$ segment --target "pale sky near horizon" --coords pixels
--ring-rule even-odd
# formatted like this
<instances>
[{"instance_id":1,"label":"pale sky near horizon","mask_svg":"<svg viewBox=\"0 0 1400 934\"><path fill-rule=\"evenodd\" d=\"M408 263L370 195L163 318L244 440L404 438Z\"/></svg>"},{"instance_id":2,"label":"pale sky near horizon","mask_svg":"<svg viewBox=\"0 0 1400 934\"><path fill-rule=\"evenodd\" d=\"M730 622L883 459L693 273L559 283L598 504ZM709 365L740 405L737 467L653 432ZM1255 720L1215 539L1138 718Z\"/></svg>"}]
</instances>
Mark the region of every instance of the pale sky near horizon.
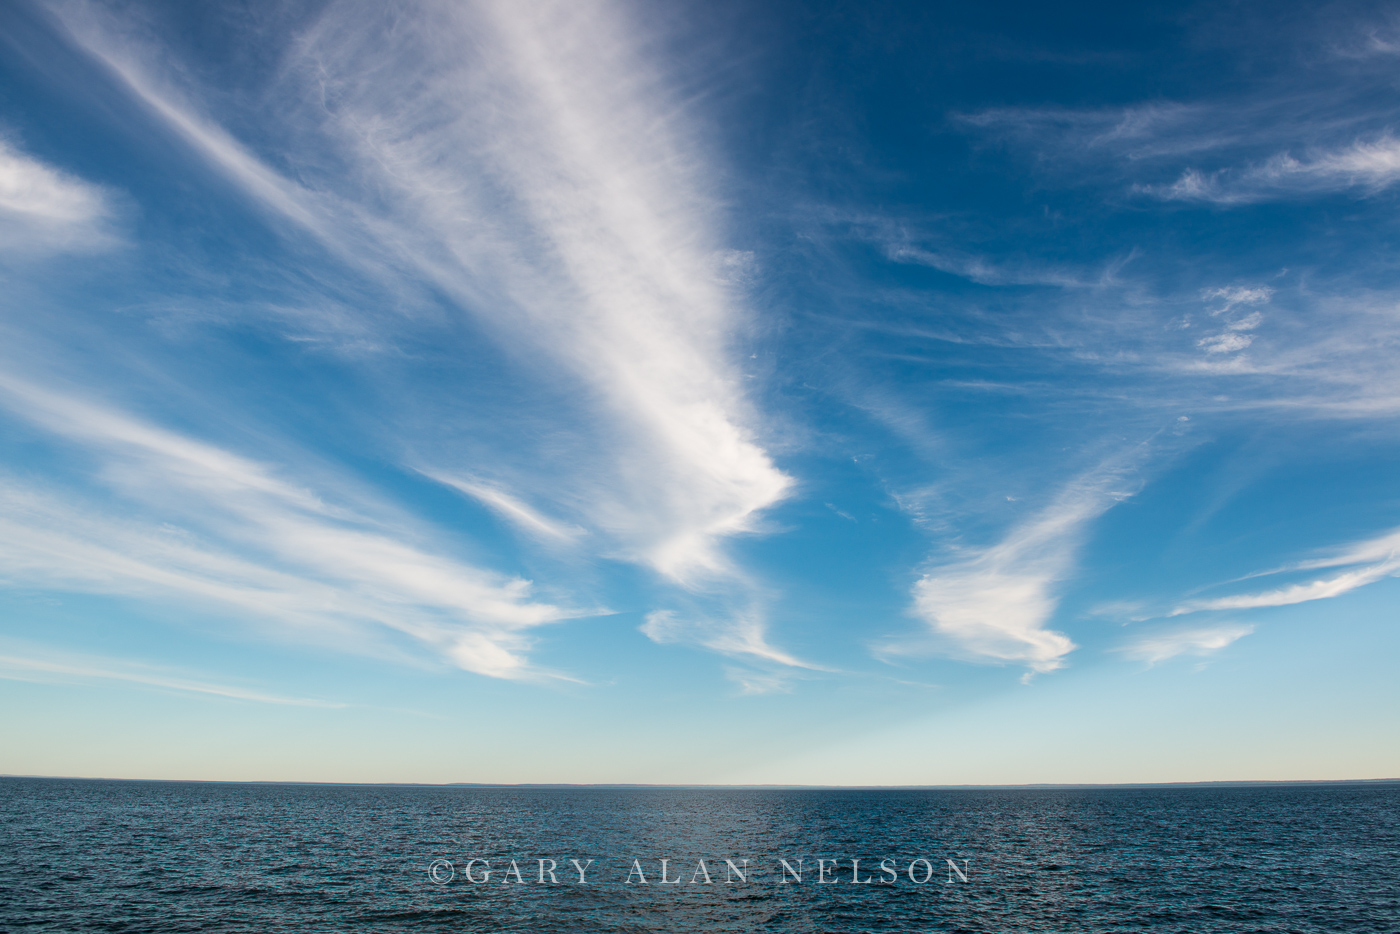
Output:
<instances>
[{"instance_id":1,"label":"pale sky near horizon","mask_svg":"<svg viewBox=\"0 0 1400 934\"><path fill-rule=\"evenodd\" d=\"M1400 189L1400 18L1388 3L977 4L582 0L227 0L17 0L0 7L0 702L0 774L320 781L924 784L1400 778L1400 626L1400 261L1395 210Z\"/></svg>"}]
</instances>

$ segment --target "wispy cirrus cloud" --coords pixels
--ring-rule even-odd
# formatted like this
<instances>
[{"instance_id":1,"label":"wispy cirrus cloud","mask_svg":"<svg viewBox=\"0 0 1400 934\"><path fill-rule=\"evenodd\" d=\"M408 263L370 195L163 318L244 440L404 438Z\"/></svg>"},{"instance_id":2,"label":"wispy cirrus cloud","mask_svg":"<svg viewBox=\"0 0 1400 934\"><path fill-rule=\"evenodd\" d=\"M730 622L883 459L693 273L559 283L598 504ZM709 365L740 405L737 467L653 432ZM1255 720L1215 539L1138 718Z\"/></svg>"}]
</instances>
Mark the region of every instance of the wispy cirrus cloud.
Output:
<instances>
[{"instance_id":1,"label":"wispy cirrus cloud","mask_svg":"<svg viewBox=\"0 0 1400 934\"><path fill-rule=\"evenodd\" d=\"M1264 320L1261 312L1255 311L1242 315L1235 314L1233 310L1240 306L1252 306L1269 303L1274 291L1268 287L1249 288L1240 286L1231 286L1203 290L1202 299L1207 301L1218 300L1220 305L1210 311L1211 317L1224 318L1222 329L1197 339L1196 344L1208 354L1221 354L1237 352L1249 347L1253 341L1252 333Z\"/></svg>"},{"instance_id":2,"label":"wispy cirrus cloud","mask_svg":"<svg viewBox=\"0 0 1400 934\"><path fill-rule=\"evenodd\" d=\"M726 538L759 530L759 515L790 492L792 483L761 444L762 421L747 399L731 344L746 320L730 274L715 173L682 102L644 50L647 39L609 2L515 4L490 0L467 4L423 0L388 11L374 4L345 0L328 5L289 55L282 84L269 92L294 114L285 137L297 140L295 180L222 127L161 53L98 6L74 3L55 7L79 44L113 71L131 94L255 202L393 289L407 282L428 282L476 317L519 364L572 384L581 422L569 427L588 439L521 479L530 499L551 490L569 520L553 525L494 492L487 505L544 535L579 524L602 536L611 554L644 564L684 590L718 596L732 604L735 639L701 637L704 644L754 645L755 591L723 547ZM446 460L430 465L435 476L460 476L461 466Z\"/></svg>"},{"instance_id":3,"label":"wispy cirrus cloud","mask_svg":"<svg viewBox=\"0 0 1400 934\"><path fill-rule=\"evenodd\" d=\"M233 700L276 705L336 709L346 708L348 704L320 699L280 695L245 687L212 681L204 677L168 667L121 659L55 651L6 640L0 647L0 679L62 684L94 684L115 683L149 688L162 691L211 696Z\"/></svg>"},{"instance_id":4,"label":"wispy cirrus cloud","mask_svg":"<svg viewBox=\"0 0 1400 934\"><path fill-rule=\"evenodd\" d=\"M683 610L668 609L649 612L639 630L657 644L697 645L743 662L724 666L724 677L735 685L740 695L788 693L804 672L833 672L831 668L802 659L772 644L768 639L762 606L749 610L725 608L726 618L716 622L700 601L686 601L690 604Z\"/></svg>"},{"instance_id":5,"label":"wispy cirrus cloud","mask_svg":"<svg viewBox=\"0 0 1400 934\"><path fill-rule=\"evenodd\" d=\"M445 475L425 471L425 476L454 489L481 503L517 528L534 537L556 542L573 542L586 533L584 529L544 515L528 504L498 486L475 478Z\"/></svg>"},{"instance_id":6,"label":"wispy cirrus cloud","mask_svg":"<svg viewBox=\"0 0 1400 934\"><path fill-rule=\"evenodd\" d=\"M1373 26L1364 30L1360 41L1336 47L1337 54L1344 58L1392 57L1400 54L1400 29L1396 28L1393 21L1384 27Z\"/></svg>"},{"instance_id":7,"label":"wispy cirrus cloud","mask_svg":"<svg viewBox=\"0 0 1400 934\"><path fill-rule=\"evenodd\" d=\"M1046 154L1071 159L1114 157L1138 160L1216 148L1227 138L1216 132L1201 132L1210 122L1210 109L1201 105L1159 101L1121 108L1073 109L1050 107L1005 107L952 115L954 124L984 132L1009 141L1044 149Z\"/></svg>"},{"instance_id":8,"label":"wispy cirrus cloud","mask_svg":"<svg viewBox=\"0 0 1400 934\"><path fill-rule=\"evenodd\" d=\"M1070 576L1090 523L1131 493L1124 491L1125 468L1115 463L1068 484L1052 503L1015 528L995 545L967 550L962 558L930 569L914 584L912 614L925 623L932 638L886 643L877 647L877 654L890 656L931 652L977 662L1025 664L1030 673L1051 671L1064 666L1064 658L1077 647L1068 636L1047 626L1058 605L1057 587Z\"/></svg>"},{"instance_id":9,"label":"wispy cirrus cloud","mask_svg":"<svg viewBox=\"0 0 1400 934\"><path fill-rule=\"evenodd\" d=\"M1240 305L1256 305L1268 303L1276 290L1266 286L1253 287L1237 286L1226 286L1203 290L1201 294L1202 299L1207 301L1220 300L1221 306L1210 313L1216 315L1228 312Z\"/></svg>"},{"instance_id":10,"label":"wispy cirrus cloud","mask_svg":"<svg viewBox=\"0 0 1400 934\"><path fill-rule=\"evenodd\" d=\"M1121 186L1127 193L1170 202L1238 205L1298 198L1325 192L1352 192L1365 198L1390 188L1400 176L1400 145L1393 136L1400 109L1387 102L1391 78L1386 62L1339 64L1332 55L1312 63L1311 81L1282 77L1254 84L1248 91L1183 101L1146 101L1122 107L1075 109L1056 107L1009 107L952 115L953 124L978 135L1000 140L1035 156L1040 168L1061 173L1074 184ZM1371 29L1363 42L1350 44L1356 60L1386 55L1393 29Z\"/></svg>"},{"instance_id":11,"label":"wispy cirrus cloud","mask_svg":"<svg viewBox=\"0 0 1400 934\"><path fill-rule=\"evenodd\" d=\"M1389 577L1400 576L1400 531L1393 531L1383 535L1359 542L1338 550L1330 556L1300 562L1253 576L1264 576L1330 568L1352 567L1353 569L1333 576L1252 593L1184 602L1172 609L1169 615L1176 616L1202 611L1247 609L1290 605L1335 597Z\"/></svg>"},{"instance_id":12,"label":"wispy cirrus cloud","mask_svg":"<svg viewBox=\"0 0 1400 934\"><path fill-rule=\"evenodd\" d=\"M306 487L280 478L269 466L98 405L7 377L0 385L0 400L12 413L79 445L102 465L97 478L126 504L121 512L11 479L0 486L0 574L28 585L141 598L173 598L223 610L254 624L274 620L309 638L374 645L377 633L398 632L461 668L492 677L531 679L552 676L528 664L529 630L558 620L605 611L568 609L534 599L531 582L473 566L427 545L432 536L384 507L369 515L350 502L331 502Z\"/></svg>"},{"instance_id":13,"label":"wispy cirrus cloud","mask_svg":"<svg viewBox=\"0 0 1400 934\"><path fill-rule=\"evenodd\" d=\"M1173 629L1141 634L1131 639L1114 651L1129 659L1146 662L1149 666L1184 655L1203 657L1211 655L1227 647L1255 630L1255 626L1240 624L1223 624L1215 626Z\"/></svg>"},{"instance_id":14,"label":"wispy cirrus cloud","mask_svg":"<svg viewBox=\"0 0 1400 934\"><path fill-rule=\"evenodd\" d=\"M1091 284L1073 271L1050 266L1021 263L993 262L984 257L953 249L928 250L909 244L889 244L886 251L889 258L897 262L924 265L986 285L1044 285L1071 288L1085 287Z\"/></svg>"},{"instance_id":15,"label":"wispy cirrus cloud","mask_svg":"<svg viewBox=\"0 0 1400 934\"><path fill-rule=\"evenodd\" d=\"M1314 193L1357 190L1366 195L1375 194L1400 181L1400 142L1388 135L1369 140L1356 140L1342 147L1312 151L1300 158L1286 152L1275 155L1261 164L1205 172L1189 168L1174 182L1168 185L1138 185L1135 190L1164 200L1207 202L1226 205L1252 203Z\"/></svg>"},{"instance_id":16,"label":"wispy cirrus cloud","mask_svg":"<svg viewBox=\"0 0 1400 934\"><path fill-rule=\"evenodd\" d=\"M76 251L83 252L109 247L117 242L110 229L113 212L110 194L100 187L77 178L20 151L0 137L0 247L13 255L30 256L35 253Z\"/></svg>"},{"instance_id":17,"label":"wispy cirrus cloud","mask_svg":"<svg viewBox=\"0 0 1400 934\"><path fill-rule=\"evenodd\" d=\"M596 415L619 459L602 467L610 474L590 518L640 559L684 584L729 572L718 544L727 535L752 530L755 514L784 495L791 484L754 440L755 417L741 393L726 344L740 311L725 285L710 172L694 155L702 150L653 65L641 58L618 10L609 4L445 5L422 4L396 47L366 47L365 9L351 3L333 8L307 42L308 58L331 79L332 128L343 150L383 181L386 214L431 230L436 252L450 255L444 278L464 301L517 344L534 347L568 367L598 394ZM448 121L431 117L462 106L464 88L490 89ZM459 56L463 40L478 50L470 62ZM475 300L485 289L496 308ZM361 79L367 60L376 80ZM475 218L492 218L487 232Z\"/></svg>"},{"instance_id":18,"label":"wispy cirrus cloud","mask_svg":"<svg viewBox=\"0 0 1400 934\"><path fill-rule=\"evenodd\" d=\"M792 689L792 681L784 672L758 671L730 666L726 668L726 675L736 686L741 695L763 695L779 693L789 693Z\"/></svg>"},{"instance_id":19,"label":"wispy cirrus cloud","mask_svg":"<svg viewBox=\"0 0 1400 934\"><path fill-rule=\"evenodd\" d=\"M649 612L640 629L647 637L660 644L698 644L727 655L742 657L749 661L812 670L827 670L819 666L802 660L768 643L761 609L748 612L730 610L732 617L721 622L710 622L703 608L691 606L686 612L669 609ZM754 683L775 683L786 678L767 669L766 673L747 673L757 679ZM725 670L731 674L745 669L730 667Z\"/></svg>"}]
</instances>

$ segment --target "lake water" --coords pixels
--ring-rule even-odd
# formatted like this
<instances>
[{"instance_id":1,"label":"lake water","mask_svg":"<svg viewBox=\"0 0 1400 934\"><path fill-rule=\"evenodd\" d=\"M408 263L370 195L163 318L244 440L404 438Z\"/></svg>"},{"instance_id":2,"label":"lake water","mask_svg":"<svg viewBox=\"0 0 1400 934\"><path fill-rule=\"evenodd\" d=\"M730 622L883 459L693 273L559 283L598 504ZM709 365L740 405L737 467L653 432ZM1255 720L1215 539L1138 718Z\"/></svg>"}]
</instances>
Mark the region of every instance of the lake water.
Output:
<instances>
[{"instance_id":1,"label":"lake water","mask_svg":"<svg viewBox=\"0 0 1400 934\"><path fill-rule=\"evenodd\" d=\"M0 778L0 930L66 932L533 932L775 932L969 932L975 934L1130 932L1400 932L1400 785L1057 790L912 790L566 789L281 785Z\"/></svg>"}]
</instances>

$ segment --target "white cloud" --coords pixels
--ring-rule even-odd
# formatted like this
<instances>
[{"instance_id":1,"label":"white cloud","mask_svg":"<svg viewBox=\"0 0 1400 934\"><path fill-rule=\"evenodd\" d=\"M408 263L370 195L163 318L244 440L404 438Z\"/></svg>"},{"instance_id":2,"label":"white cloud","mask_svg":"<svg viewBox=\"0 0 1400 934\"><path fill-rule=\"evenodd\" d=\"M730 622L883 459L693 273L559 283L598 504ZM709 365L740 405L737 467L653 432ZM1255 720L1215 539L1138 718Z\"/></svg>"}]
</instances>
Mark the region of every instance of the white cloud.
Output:
<instances>
[{"instance_id":1,"label":"white cloud","mask_svg":"<svg viewBox=\"0 0 1400 934\"><path fill-rule=\"evenodd\" d=\"M722 242L717 179L703 161L704 148L677 95L640 49L646 42L607 0L453 3L431 0L398 6L388 30L383 5L345 0L328 5L285 69L287 112L315 101L299 128L318 126L322 134L297 155L300 182L281 176L163 79L158 55L88 6L65 5L62 15L77 40L119 75L132 92L252 198L375 275L425 278L477 315L518 360L531 361L551 379L573 379L591 444L539 469L559 471L528 485L532 492L549 489L580 507L579 517L608 540L611 553L646 564L685 589L731 593L738 606L752 605L751 588L725 552L725 538L758 530L759 514L787 495L793 485L760 444L761 422L744 396L742 375L729 345L745 319L732 291L734 255ZM491 508L548 536L540 513L494 496ZM735 632L748 633L753 621L734 621ZM441 463L440 473L457 476L455 464Z\"/></svg>"},{"instance_id":2,"label":"white cloud","mask_svg":"<svg viewBox=\"0 0 1400 934\"><path fill-rule=\"evenodd\" d=\"M747 657L786 666L811 670L826 670L819 666L801 660L769 644L766 638L761 612L755 607L737 609L730 607L726 619L716 620L698 612L683 615L673 610L656 610L647 614L639 631L658 644L688 643L701 645L727 655Z\"/></svg>"},{"instance_id":3,"label":"white cloud","mask_svg":"<svg viewBox=\"0 0 1400 934\"><path fill-rule=\"evenodd\" d=\"M792 680L788 673L780 671L760 671L732 666L727 666L725 670L726 677L737 686L741 695L762 695L778 693L789 693L792 689Z\"/></svg>"},{"instance_id":4,"label":"white cloud","mask_svg":"<svg viewBox=\"0 0 1400 934\"><path fill-rule=\"evenodd\" d=\"M1112 184L1128 181L1142 169L1206 156L1222 168L1185 167L1168 183L1129 183L1130 191L1165 201L1246 204L1323 192L1354 191L1370 196L1400 181L1400 143L1388 129L1377 132L1374 126L1388 115L1370 102L1361 103L1350 93L1324 83L1312 94L1261 94L1209 103L1148 105L1092 110L1045 108L1002 108L956 117L960 123L1016 142L1035 154L1040 165L1081 172L1088 162L1117 168L1098 173ZM1371 52L1385 50L1386 41L1373 37ZM1319 141L1303 148L1299 139Z\"/></svg>"},{"instance_id":5,"label":"white cloud","mask_svg":"<svg viewBox=\"0 0 1400 934\"><path fill-rule=\"evenodd\" d=\"M1353 544L1331 556L1298 563L1270 571L1266 575L1357 565L1364 565L1334 576L1253 593L1186 602L1173 609L1170 615L1175 616L1207 610L1230 610L1282 606L1335 597L1388 577L1400 576L1400 529L1378 537Z\"/></svg>"},{"instance_id":6,"label":"white cloud","mask_svg":"<svg viewBox=\"0 0 1400 934\"><path fill-rule=\"evenodd\" d=\"M1210 202L1221 204L1251 203L1301 194L1362 189L1368 194L1379 192L1400 180L1400 141L1388 135L1369 140L1358 139L1340 148L1315 151L1300 159L1289 153L1279 153L1261 164L1207 173L1188 168L1173 184L1163 186L1137 186L1137 190L1165 200Z\"/></svg>"},{"instance_id":7,"label":"white cloud","mask_svg":"<svg viewBox=\"0 0 1400 934\"><path fill-rule=\"evenodd\" d=\"M1058 108L993 108L978 113L956 116L958 122L1030 144L1043 154L1055 153L1076 160L1096 151L1124 155L1133 160L1212 148L1220 144L1220 134L1200 132L1201 124L1209 122L1209 111L1199 106L1168 103L1120 108L1081 110Z\"/></svg>"},{"instance_id":8,"label":"white cloud","mask_svg":"<svg viewBox=\"0 0 1400 934\"><path fill-rule=\"evenodd\" d=\"M1252 336L1227 332L1200 339L1197 344L1208 353L1226 353L1233 352L1247 348L1252 342Z\"/></svg>"},{"instance_id":9,"label":"white cloud","mask_svg":"<svg viewBox=\"0 0 1400 934\"><path fill-rule=\"evenodd\" d=\"M1218 299L1222 300L1222 306L1211 313L1218 314L1229 311L1240 304L1251 305L1268 303L1274 293L1274 289L1267 287L1257 287L1253 288L1238 286L1231 286L1204 290L1201 294L1203 299L1208 301Z\"/></svg>"},{"instance_id":10,"label":"white cloud","mask_svg":"<svg viewBox=\"0 0 1400 934\"><path fill-rule=\"evenodd\" d=\"M1327 189L1352 187L1385 188L1400 178L1400 141L1388 136L1370 141L1357 140L1348 147L1319 153L1310 159L1298 160L1287 154L1276 156L1258 170L1256 177L1262 183L1271 183L1279 186Z\"/></svg>"},{"instance_id":11,"label":"white cloud","mask_svg":"<svg viewBox=\"0 0 1400 934\"><path fill-rule=\"evenodd\" d=\"M169 691L216 696L229 699L281 705L336 709L343 708L348 704L311 698L289 697L211 681L167 668L120 659L104 658L49 651L38 653L31 652L26 655L0 654L0 679L59 684L118 682Z\"/></svg>"},{"instance_id":12,"label":"white cloud","mask_svg":"<svg viewBox=\"0 0 1400 934\"><path fill-rule=\"evenodd\" d=\"M222 608L252 623L274 620L321 639L376 640L375 632L398 631L472 672L495 677L533 678L545 675L528 664L529 629L569 617L604 612L572 610L534 599L530 581L474 567L426 544L426 533L382 506L369 515L349 505L329 503L312 491L279 479L268 466L100 407L8 378L0 382L0 401L45 429L80 443L103 464L100 478L123 498L135 518L122 518L67 493L60 496L18 482L0 483L0 575L32 585L142 598L174 598Z\"/></svg>"},{"instance_id":13,"label":"white cloud","mask_svg":"<svg viewBox=\"0 0 1400 934\"><path fill-rule=\"evenodd\" d=\"M1174 182L1168 186L1137 186L1136 190L1156 196L1164 200L1196 201L1203 200L1231 203L1242 199L1230 198L1216 190L1215 184L1198 170L1188 169Z\"/></svg>"},{"instance_id":14,"label":"white cloud","mask_svg":"<svg viewBox=\"0 0 1400 934\"><path fill-rule=\"evenodd\" d=\"M730 573L719 540L752 529L754 515L783 496L791 484L754 440L753 420L725 345L738 311L720 282L715 207L705 194L714 182L695 158L700 146L680 119L663 81L639 55L618 12L607 3L482 4L474 6L423 4L397 49L365 48L364 9L354 4L335 6L308 43L309 54L329 76L342 144L369 170L382 173L392 215L429 231L457 265L445 275L448 286L509 333L508 340L534 346L594 387L616 454L605 489L594 491L593 521L639 558L676 580L690 584ZM421 114L449 106L466 110L446 123L425 123ZM472 300L482 287L505 301L487 308ZM358 81L367 54L377 67L373 85ZM467 86L491 89L482 101L462 100ZM482 209L492 220L491 236L482 235ZM468 62L459 54L464 42L478 52Z\"/></svg>"},{"instance_id":15,"label":"white cloud","mask_svg":"<svg viewBox=\"0 0 1400 934\"><path fill-rule=\"evenodd\" d=\"M1044 285L1068 288L1079 288L1094 284L1083 279L1076 270L1056 268L1051 266L1022 263L991 263L984 258L952 249L929 250L903 243L888 243L885 254L893 261L923 265L985 285Z\"/></svg>"},{"instance_id":16,"label":"white cloud","mask_svg":"<svg viewBox=\"0 0 1400 934\"><path fill-rule=\"evenodd\" d=\"M101 188L62 172L18 151L0 138L0 249L27 254L39 251L91 250L105 247L114 242L107 229L111 211L108 197Z\"/></svg>"},{"instance_id":17,"label":"white cloud","mask_svg":"<svg viewBox=\"0 0 1400 934\"><path fill-rule=\"evenodd\" d=\"M1203 657L1215 653L1254 631L1253 625L1227 624L1217 626L1179 629L1143 634L1131 640L1116 651L1128 658L1146 662L1150 665L1183 655Z\"/></svg>"},{"instance_id":18,"label":"white cloud","mask_svg":"<svg viewBox=\"0 0 1400 934\"><path fill-rule=\"evenodd\" d=\"M1378 565L1387 565L1400 559L1400 528L1376 537L1364 540L1339 549L1335 554L1299 563L1295 567L1300 570L1308 570L1374 562Z\"/></svg>"},{"instance_id":19,"label":"white cloud","mask_svg":"<svg viewBox=\"0 0 1400 934\"><path fill-rule=\"evenodd\" d=\"M1090 522L1130 494L1115 491L1122 478L1122 468L1101 470L1066 487L1054 502L995 545L971 551L966 557L927 572L913 587L913 613L927 624L935 640L931 647L941 654L973 661L1025 664L1033 673L1063 668L1065 658L1076 646L1066 635L1046 627L1058 604L1057 586L1072 573L1078 548ZM881 655L909 654L930 648L927 643L887 644L877 650Z\"/></svg>"},{"instance_id":20,"label":"white cloud","mask_svg":"<svg viewBox=\"0 0 1400 934\"><path fill-rule=\"evenodd\" d=\"M1400 41L1393 29L1387 34L1378 29L1368 32L1359 55L1349 56L1347 57L1368 57L1373 55L1392 56L1400 54Z\"/></svg>"},{"instance_id":21,"label":"white cloud","mask_svg":"<svg viewBox=\"0 0 1400 934\"><path fill-rule=\"evenodd\" d=\"M1076 647L1065 634L1044 628L1058 603L1052 592L1059 568L1034 564L1007 569L998 563L999 554L989 558L943 568L918 580L914 589L914 611L935 633L947 639L949 654L974 660L1026 663L1034 671L1049 671L1063 666L1063 657Z\"/></svg>"},{"instance_id":22,"label":"white cloud","mask_svg":"<svg viewBox=\"0 0 1400 934\"><path fill-rule=\"evenodd\" d=\"M1201 338L1195 343L1208 354L1232 353L1249 347L1253 341L1253 334L1243 333L1257 329L1264 319L1262 313L1256 311L1237 318L1231 316L1231 312L1239 306L1264 304L1270 301L1274 290L1267 287L1250 288L1237 286L1204 290L1201 294L1204 301L1220 300L1221 305L1209 312L1214 317L1226 316L1226 321L1221 331Z\"/></svg>"},{"instance_id":23,"label":"white cloud","mask_svg":"<svg viewBox=\"0 0 1400 934\"><path fill-rule=\"evenodd\" d=\"M545 516L518 498L492 485L477 480L424 471L425 475L476 500L523 531L535 537L561 542L571 542L586 534L586 530Z\"/></svg>"}]
</instances>

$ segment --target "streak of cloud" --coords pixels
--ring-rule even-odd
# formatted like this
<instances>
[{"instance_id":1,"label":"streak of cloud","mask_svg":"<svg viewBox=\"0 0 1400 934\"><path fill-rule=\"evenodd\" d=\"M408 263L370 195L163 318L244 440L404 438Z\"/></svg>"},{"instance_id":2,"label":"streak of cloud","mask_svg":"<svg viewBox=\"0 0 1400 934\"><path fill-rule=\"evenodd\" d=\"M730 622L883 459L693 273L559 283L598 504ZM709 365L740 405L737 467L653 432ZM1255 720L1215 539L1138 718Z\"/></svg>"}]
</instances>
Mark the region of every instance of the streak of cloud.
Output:
<instances>
[{"instance_id":1,"label":"streak of cloud","mask_svg":"<svg viewBox=\"0 0 1400 934\"><path fill-rule=\"evenodd\" d=\"M1139 185L1137 191L1168 201L1196 201L1226 205L1254 203L1308 194L1355 190L1367 195L1378 193L1400 180L1400 142L1388 135L1372 140L1356 140L1342 147L1311 152L1300 159L1287 152L1277 154L1261 164L1206 173L1196 169L1188 169L1170 185Z\"/></svg>"},{"instance_id":2,"label":"streak of cloud","mask_svg":"<svg viewBox=\"0 0 1400 934\"><path fill-rule=\"evenodd\" d=\"M412 542L422 534L389 515L370 516L277 477L268 466L113 411L8 378L1 383L0 403L44 429L78 443L102 464L100 476L140 518L124 519L14 480L0 487L0 571L11 579L64 589L137 597L170 596L234 610L246 618L275 620L323 637L379 628L402 632L464 669L493 677L528 679L548 676L527 664L528 629L573 616L592 615L598 610L570 610L534 600L530 581L478 568Z\"/></svg>"},{"instance_id":3,"label":"streak of cloud","mask_svg":"<svg viewBox=\"0 0 1400 934\"><path fill-rule=\"evenodd\" d=\"M1129 641L1114 651L1129 659L1146 662L1150 666L1183 655L1202 657L1211 655L1229 646L1241 638L1254 632L1254 625L1226 624L1217 626L1186 628L1142 634Z\"/></svg>"},{"instance_id":4,"label":"streak of cloud","mask_svg":"<svg viewBox=\"0 0 1400 934\"><path fill-rule=\"evenodd\" d=\"M1169 615L1176 616L1202 611L1247 609L1290 605L1335 597L1389 577L1400 576L1400 531L1393 531L1384 535L1359 542L1342 549L1332 556L1301 562L1267 572L1263 575L1362 565L1334 576L1253 593L1185 602L1174 608Z\"/></svg>"},{"instance_id":5,"label":"streak of cloud","mask_svg":"<svg viewBox=\"0 0 1400 934\"><path fill-rule=\"evenodd\" d=\"M113 211L109 194L99 187L61 171L16 149L0 138L0 248L13 255L30 256L36 253L77 251L82 252L109 247L116 242L109 229Z\"/></svg>"},{"instance_id":6,"label":"streak of cloud","mask_svg":"<svg viewBox=\"0 0 1400 934\"><path fill-rule=\"evenodd\" d=\"M1124 469L1116 464L1070 483L1047 508L1012 530L998 544L970 550L958 560L928 570L913 586L913 614L927 625L933 641L890 642L877 647L877 654L891 656L932 652L970 661L1025 664L1030 672L1048 672L1065 666L1064 658L1077 647L1068 636L1046 626L1059 604L1055 588L1072 574L1078 549L1091 522L1129 494L1121 491Z\"/></svg>"},{"instance_id":7,"label":"streak of cloud","mask_svg":"<svg viewBox=\"0 0 1400 934\"><path fill-rule=\"evenodd\" d=\"M530 489L553 490L585 511L580 519L611 543L611 553L648 566L682 589L731 597L734 632L752 639L752 586L724 549L726 538L758 531L760 514L789 494L792 484L761 444L762 421L745 397L730 343L746 321L728 270L733 254L722 241L717 176L681 101L643 51L646 40L611 2L419 2L397 7L389 30L382 5L346 0L331 4L300 39L280 89L291 111L314 99L316 112L297 111L306 149L295 154L302 169L294 181L219 126L188 88L178 92L158 54L94 6L68 3L57 8L78 43L116 72L132 94L258 204L396 289L407 279L426 279L483 323L517 361L574 383L592 443L564 465L543 465ZM496 496L491 507L531 527L528 515ZM447 462L431 467L436 475L457 476L461 466Z\"/></svg>"},{"instance_id":8,"label":"streak of cloud","mask_svg":"<svg viewBox=\"0 0 1400 934\"><path fill-rule=\"evenodd\" d=\"M573 542L586 533L584 529L546 516L518 498L494 485L477 480L431 473L425 475L474 499L525 533L548 541Z\"/></svg>"},{"instance_id":9,"label":"streak of cloud","mask_svg":"<svg viewBox=\"0 0 1400 934\"><path fill-rule=\"evenodd\" d=\"M168 691L206 695L235 700L277 705L335 709L347 708L347 704L317 699L285 696L219 683L154 666L115 659L84 656L56 656L49 652L49 657L40 657L0 654L0 679L63 684L117 682Z\"/></svg>"}]
</instances>

